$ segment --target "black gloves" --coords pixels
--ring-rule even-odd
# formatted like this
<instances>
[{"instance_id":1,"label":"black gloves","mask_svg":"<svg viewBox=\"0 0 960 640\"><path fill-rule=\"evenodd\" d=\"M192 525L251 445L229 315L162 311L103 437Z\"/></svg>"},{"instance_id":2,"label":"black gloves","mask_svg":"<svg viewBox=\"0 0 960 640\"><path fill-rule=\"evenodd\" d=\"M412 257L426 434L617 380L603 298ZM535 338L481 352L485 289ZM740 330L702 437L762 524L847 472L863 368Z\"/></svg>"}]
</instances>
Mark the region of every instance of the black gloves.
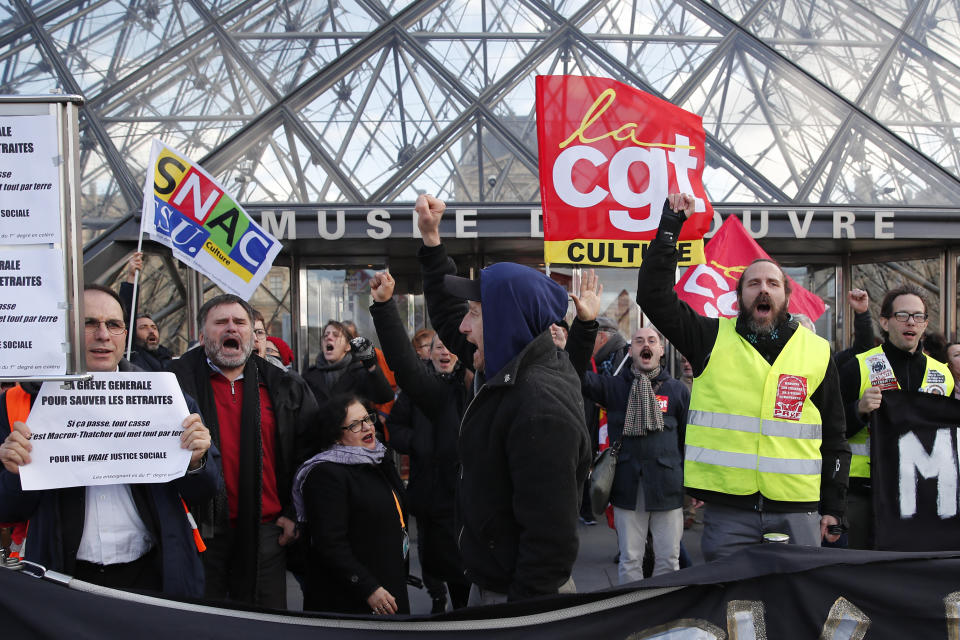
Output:
<instances>
[{"instance_id":1,"label":"black gloves","mask_svg":"<svg viewBox=\"0 0 960 640\"><path fill-rule=\"evenodd\" d=\"M669 204L669 200L665 200L663 206L657 237L671 245L675 244L682 226L686 219L686 215L684 211L674 212Z\"/></svg>"},{"instance_id":2,"label":"black gloves","mask_svg":"<svg viewBox=\"0 0 960 640\"><path fill-rule=\"evenodd\" d=\"M358 337L350 340L351 351L357 359L358 358L363 365L368 368L376 363L376 354L372 342L368 339L364 337Z\"/></svg>"}]
</instances>

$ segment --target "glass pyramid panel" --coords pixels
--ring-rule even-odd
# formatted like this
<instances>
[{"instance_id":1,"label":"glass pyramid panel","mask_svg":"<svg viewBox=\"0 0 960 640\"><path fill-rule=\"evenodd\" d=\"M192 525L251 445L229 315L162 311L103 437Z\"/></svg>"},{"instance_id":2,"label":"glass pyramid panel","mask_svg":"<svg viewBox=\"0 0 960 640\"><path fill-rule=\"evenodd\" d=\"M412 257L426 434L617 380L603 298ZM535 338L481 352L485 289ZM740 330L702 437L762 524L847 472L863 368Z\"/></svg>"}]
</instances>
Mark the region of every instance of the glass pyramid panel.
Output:
<instances>
[{"instance_id":1,"label":"glass pyramid panel","mask_svg":"<svg viewBox=\"0 0 960 640\"><path fill-rule=\"evenodd\" d=\"M715 136L719 142L739 155L759 173L790 197L795 195L811 169L817 162L830 142L848 109L800 75L764 56L762 51L734 50L706 76L704 82L695 89L683 107L702 116L705 130Z\"/></svg>"},{"instance_id":2,"label":"glass pyramid panel","mask_svg":"<svg viewBox=\"0 0 960 640\"><path fill-rule=\"evenodd\" d=\"M86 242L97 236L103 229L132 211L130 206L124 197L114 172L107 160L100 143L84 124L81 118L79 171L80 175L80 208L84 231L82 239ZM145 174L141 171L138 175L138 183L142 185ZM140 164L145 165L146 156Z\"/></svg>"},{"instance_id":3,"label":"glass pyramid panel","mask_svg":"<svg viewBox=\"0 0 960 640\"><path fill-rule=\"evenodd\" d=\"M289 123L282 123L269 132L252 142L241 156L228 163L228 169L220 173L216 178L242 202L345 202L345 197L317 157Z\"/></svg>"},{"instance_id":4,"label":"glass pyramid panel","mask_svg":"<svg viewBox=\"0 0 960 640\"><path fill-rule=\"evenodd\" d=\"M669 96L676 92L720 42L724 33L704 20L698 12L690 10L685 3L666 0L642 0L638 2L619 1L599 4L580 25L580 29L616 59L624 63L648 85L663 95Z\"/></svg>"},{"instance_id":5,"label":"glass pyramid panel","mask_svg":"<svg viewBox=\"0 0 960 640\"><path fill-rule=\"evenodd\" d=\"M895 28L902 29L910 15L917 5L916 0L860 0L860 5L870 12L885 20Z\"/></svg>"},{"instance_id":6,"label":"glass pyramid panel","mask_svg":"<svg viewBox=\"0 0 960 640\"><path fill-rule=\"evenodd\" d=\"M34 44L32 35L27 34L16 39L0 49L0 94L16 94L33 95L53 93L56 88L61 85L52 65L46 61L39 48Z\"/></svg>"},{"instance_id":7,"label":"glass pyramid panel","mask_svg":"<svg viewBox=\"0 0 960 640\"><path fill-rule=\"evenodd\" d=\"M527 60L529 51L538 44L538 40L530 39L521 40L495 39L457 39L441 40L432 38L425 42L428 51L445 66L455 73L474 94L480 94L490 85L500 80L517 66Z\"/></svg>"},{"instance_id":8,"label":"glass pyramid panel","mask_svg":"<svg viewBox=\"0 0 960 640\"><path fill-rule=\"evenodd\" d=\"M53 9L62 4L66 4L67 0L28 0L27 3L31 8L34 13L39 14Z\"/></svg>"},{"instance_id":9,"label":"glass pyramid panel","mask_svg":"<svg viewBox=\"0 0 960 640\"><path fill-rule=\"evenodd\" d=\"M712 6L718 11L734 21L739 21L746 15L752 11L756 5L761 4L764 0L707 0L707 3Z\"/></svg>"},{"instance_id":10,"label":"glass pyramid panel","mask_svg":"<svg viewBox=\"0 0 960 640\"><path fill-rule=\"evenodd\" d=\"M417 150L427 143L435 144L435 138L461 115L466 106L462 99L434 73L430 67L402 49L387 48L378 52L302 108L298 114L315 133L316 139L364 196L369 196L386 180L403 167Z\"/></svg>"},{"instance_id":11,"label":"glass pyramid panel","mask_svg":"<svg viewBox=\"0 0 960 640\"><path fill-rule=\"evenodd\" d=\"M763 4L748 26L749 30L792 61L851 101L855 102L898 34L885 22L851 2L844 0L816 3L801 3L794 0L776 0Z\"/></svg>"},{"instance_id":12,"label":"glass pyramid panel","mask_svg":"<svg viewBox=\"0 0 960 640\"><path fill-rule=\"evenodd\" d=\"M435 148L435 153L419 167L411 168L408 176L398 188L385 199L394 202L412 202L422 193L430 193L441 199L453 202L470 192L470 185L460 166L463 146L472 138L471 130L475 130L475 121L471 121L465 127L453 132L449 132L444 142Z\"/></svg>"},{"instance_id":13,"label":"glass pyramid panel","mask_svg":"<svg viewBox=\"0 0 960 640\"><path fill-rule=\"evenodd\" d=\"M702 176L703 183L711 203L715 204L724 202L747 203L759 203L776 202L777 198L767 193L758 186L751 184L743 173L711 152L709 139L707 145L707 165L704 169Z\"/></svg>"},{"instance_id":14,"label":"glass pyramid panel","mask_svg":"<svg viewBox=\"0 0 960 640\"><path fill-rule=\"evenodd\" d=\"M866 122L856 122L844 135L844 148L830 160L830 165L817 180L810 198L812 202L841 203L852 205L906 205L921 202L926 205L954 206L960 199L960 188L955 181L949 181L938 172L930 170L929 165L892 136L872 128Z\"/></svg>"},{"instance_id":15,"label":"glass pyramid panel","mask_svg":"<svg viewBox=\"0 0 960 640\"><path fill-rule=\"evenodd\" d=\"M0 33L9 33L16 27L24 23L24 21L15 7L10 2L0 3Z\"/></svg>"},{"instance_id":16,"label":"glass pyramid panel","mask_svg":"<svg viewBox=\"0 0 960 640\"><path fill-rule=\"evenodd\" d=\"M362 38L379 26L379 22L360 4L353 2L320 3L301 0L296 2L263 2L249 11L243 12L225 25L250 60L279 92L288 92L341 55Z\"/></svg>"},{"instance_id":17,"label":"glass pyramid panel","mask_svg":"<svg viewBox=\"0 0 960 640\"><path fill-rule=\"evenodd\" d=\"M453 37L470 38L471 34L546 34L552 27L540 12L533 9L525 3L512 0L448 0L439 4L408 28L409 32L417 32L418 36L428 37L432 35L445 39Z\"/></svg>"},{"instance_id":18,"label":"glass pyramid panel","mask_svg":"<svg viewBox=\"0 0 960 640\"><path fill-rule=\"evenodd\" d=\"M102 110L102 118L119 151L127 158L136 157L146 163L149 140L156 135L195 160L208 154L268 105L269 97L261 92L251 77L238 61L229 56L217 40L211 37L178 59L177 63L163 68L162 73L150 76L116 98Z\"/></svg>"},{"instance_id":19,"label":"glass pyramid panel","mask_svg":"<svg viewBox=\"0 0 960 640\"><path fill-rule=\"evenodd\" d=\"M196 12L188 0L173 0L162 11L157 3L146 2L131 6L130 2L110 0L94 4L87 10L78 12L61 19L59 15L54 23L47 25L61 58L69 68L74 79L86 95L96 95L107 85L147 64L161 53L174 47L192 33L202 28L206 23Z\"/></svg>"},{"instance_id":20,"label":"glass pyramid panel","mask_svg":"<svg viewBox=\"0 0 960 640\"><path fill-rule=\"evenodd\" d=\"M508 140L483 124L481 119L479 137L476 125L470 128L455 147L459 153L458 163L462 177L461 192L457 194L457 200L468 201L529 202L538 200L539 194L539 176L535 167L530 167L519 157L513 140ZM511 121L500 120L500 124L513 133L521 134L530 121L526 118L518 118ZM478 152L482 159L478 163Z\"/></svg>"},{"instance_id":21,"label":"glass pyramid panel","mask_svg":"<svg viewBox=\"0 0 960 640\"><path fill-rule=\"evenodd\" d=\"M935 161L960 179L960 87L960 76L952 65L915 47L911 41L904 41L896 53L872 111L876 118L915 148Z\"/></svg>"},{"instance_id":22,"label":"glass pyramid panel","mask_svg":"<svg viewBox=\"0 0 960 640\"><path fill-rule=\"evenodd\" d=\"M927 10L923 17L915 23L915 27L910 34L917 40L955 65L960 63L960 9L955 1L945 0L934 0L926 5Z\"/></svg>"}]
</instances>

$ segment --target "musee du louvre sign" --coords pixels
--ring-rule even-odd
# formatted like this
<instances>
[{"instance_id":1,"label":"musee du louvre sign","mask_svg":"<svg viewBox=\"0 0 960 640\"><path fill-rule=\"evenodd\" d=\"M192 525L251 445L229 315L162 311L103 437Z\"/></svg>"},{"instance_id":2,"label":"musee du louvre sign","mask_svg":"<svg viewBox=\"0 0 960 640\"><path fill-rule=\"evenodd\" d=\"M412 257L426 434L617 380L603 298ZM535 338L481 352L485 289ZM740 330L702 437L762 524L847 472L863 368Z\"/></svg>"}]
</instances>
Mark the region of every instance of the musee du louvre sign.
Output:
<instances>
[{"instance_id":1,"label":"musee du louvre sign","mask_svg":"<svg viewBox=\"0 0 960 640\"><path fill-rule=\"evenodd\" d=\"M709 239L727 215L737 215L754 238L845 240L871 240L960 239L960 210L938 207L798 207L791 205L763 205L759 206L717 206ZM299 205L289 206L245 204L246 209L267 230L280 240L315 239L333 240L367 238L375 240L419 237L411 206L379 206L350 205L332 206ZM444 216L440 230L444 237L462 239L504 237L543 238L540 208L521 205L464 205L450 204ZM600 251L602 247L582 247L571 245L569 257L571 263L582 262L588 251ZM625 247L623 243L617 243L617 249L624 253L639 250L643 243L638 242L636 247Z\"/></svg>"}]
</instances>

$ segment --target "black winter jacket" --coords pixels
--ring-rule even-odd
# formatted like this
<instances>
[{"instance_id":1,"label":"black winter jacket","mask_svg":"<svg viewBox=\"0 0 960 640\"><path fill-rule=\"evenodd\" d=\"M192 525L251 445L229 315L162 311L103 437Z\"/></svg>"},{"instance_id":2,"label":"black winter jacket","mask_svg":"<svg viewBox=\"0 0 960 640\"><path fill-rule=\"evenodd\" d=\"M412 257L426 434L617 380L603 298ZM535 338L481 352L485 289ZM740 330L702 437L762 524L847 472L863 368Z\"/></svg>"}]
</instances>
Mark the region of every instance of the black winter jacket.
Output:
<instances>
[{"instance_id":1,"label":"black winter jacket","mask_svg":"<svg viewBox=\"0 0 960 640\"><path fill-rule=\"evenodd\" d=\"M331 387L327 382L324 373L317 365L310 366L302 375L314 395L321 411L331 397L340 393L353 393L375 404L387 403L394 399L394 391L378 366L373 371L369 370L349 352L345 357L352 359ZM324 356L320 354L318 358L321 362Z\"/></svg>"},{"instance_id":2,"label":"black winter jacket","mask_svg":"<svg viewBox=\"0 0 960 640\"><path fill-rule=\"evenodd\" d=\"M428 363L421 360L414 350L403 326L395 301L391 299L384 303L375 303L369 308L388 365L393 372L402 391L392 409L387 422L392 448L410 456L410 478L406 492L413 515L437 518L453 518L455 489L459 470L457 444L460 422L470 397L464 382L464 369L459 366L450 374L440 374Z\"/></svg>"},{"instance_id":3,"label":"black winter jacket","mask_svg":"<svg viewBox=\"0 0 960 640\"><path fill-rule=\"evenodd\" d=\"M690 392L684 384L670 376L664 368L652 382L656 394L666 399L667 407L664 413L664 431L651 432L642 437L623 437L609 502L618 508L634 510L637 503L638 488L642 487L644 496L644 509L648 511L662 511L681 508L683 500L683 458L682 454ZM606 408L609 441L611 445L621 438L629 395L634 381L634 375L629 363L624 365L618 375L600 375L587 370L582 377L582 388L585 397ZM588 355L594 342L597 322L585 323L575 320L570 331L567 344L567 350L578 349Z\"/></svg>"},{"instance_id":4,"label":"black winter jacket","mask_svg":"<svg viewBox=\"0 0 960 640\"><path fill-rule=\"evenodd\" d=\"M370 606L365 600L381 585L396 599L399 614L409 613L407 590L407 565L403 556L403 534L394 491L402 509L404 495L401 481L388 457L379 465L360 464L350 465L327 462L319 464L312 469L304 482L303 495L308 522L306 528L310 543L309 562L304 585L304 610L370 614Z\"/></svg>"},{"instance_id":5,"label":"black winter jacket","mask_svg":"<svg viewBox=\"0 0 960 640\"><path fill-rule=\"evenodd\" d=\"M458 540L467 577L482 588L506 594L513 600L554 593L569 579L578 549L577 524L582 485L590 464L589 439L585 429L579 380L566 354L555 347L548 329L540 334L481 387L465 413L460 430L459 451L463 469L457 497ZM442 246L420 248L420 258L429 315L444 344L464 362L471 362L474 348L456 331L468 306L465 301L447 295L443 287L443 274L456 274L456 268Z\"/></svg>"}]
</instances>

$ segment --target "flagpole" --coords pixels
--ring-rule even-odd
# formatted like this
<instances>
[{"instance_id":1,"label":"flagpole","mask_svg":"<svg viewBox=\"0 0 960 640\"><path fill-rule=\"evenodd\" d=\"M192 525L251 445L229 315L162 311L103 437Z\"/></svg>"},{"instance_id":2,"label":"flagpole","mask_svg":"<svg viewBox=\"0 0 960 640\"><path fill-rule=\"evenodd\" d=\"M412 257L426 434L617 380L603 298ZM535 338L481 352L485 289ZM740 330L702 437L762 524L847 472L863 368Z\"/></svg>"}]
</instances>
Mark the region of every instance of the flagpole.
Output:
<instances>
[{"instance_id":1,"label":"flagpole","mask_svg":"<svg viewBox=\"0 0 960 640\"><path fill-rule=\"evenodd\" d=\"M134 278L130 314L130 321L128 327L128 339L126 353L126 358L128 362L131 356L132 342L135 331L135 323L139 280L141 269L137 269ZM137 252L140 253L142 250L143 231L141 227L138 238Z\"/></svg>"}]
</instances>

